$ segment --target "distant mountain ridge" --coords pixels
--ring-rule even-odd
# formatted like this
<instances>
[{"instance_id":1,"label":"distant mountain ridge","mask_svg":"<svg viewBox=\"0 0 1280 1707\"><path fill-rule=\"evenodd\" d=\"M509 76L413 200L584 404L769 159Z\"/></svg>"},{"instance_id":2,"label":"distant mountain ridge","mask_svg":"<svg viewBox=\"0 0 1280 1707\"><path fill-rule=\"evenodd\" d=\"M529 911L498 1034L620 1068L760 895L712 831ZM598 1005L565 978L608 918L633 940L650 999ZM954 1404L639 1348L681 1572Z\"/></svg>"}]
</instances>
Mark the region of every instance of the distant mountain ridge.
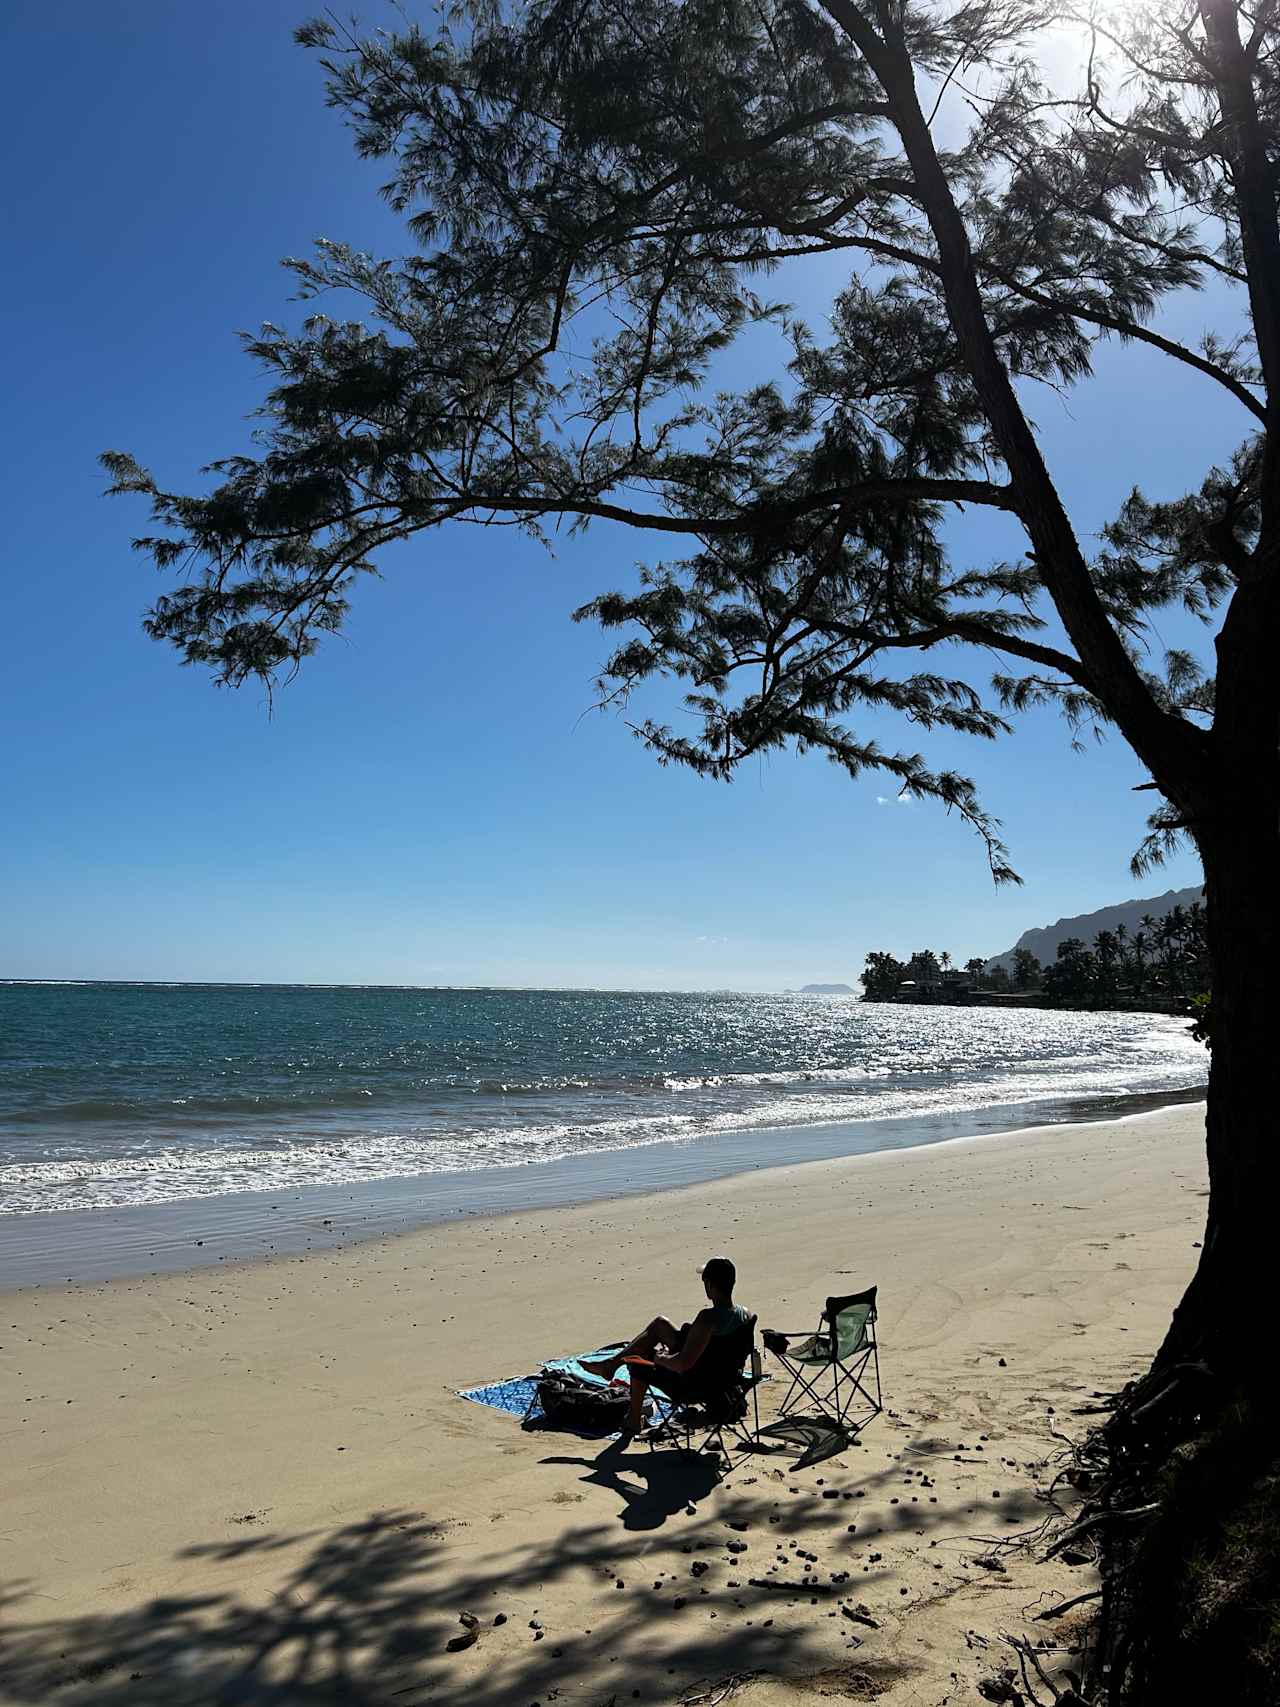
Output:
<instances>
[{"instance_id":1,"label":"distant mountain ridge","mask_svg":"<svg viewBox=\"0 0 1280 1707\"><path fill-rule=\"evenodd\" d=\"M1123 924L1131 935L1140 929L1143 916L1162 918L1176 906L1186 907L1203 899L1203 887L1197 886L1171 891L1157 897L1135 899L1085 914L1060 919L1054 924L1025 931L1012 948L988 959L987 970L1000 966L1012 971L1014 950L1020 948L1028 949L1044 966L1055 959L1059 943L1068 938L1079 938L1089 945L1101 930L1114 931L1117 925Z\"/></svg>"}]
</instances>

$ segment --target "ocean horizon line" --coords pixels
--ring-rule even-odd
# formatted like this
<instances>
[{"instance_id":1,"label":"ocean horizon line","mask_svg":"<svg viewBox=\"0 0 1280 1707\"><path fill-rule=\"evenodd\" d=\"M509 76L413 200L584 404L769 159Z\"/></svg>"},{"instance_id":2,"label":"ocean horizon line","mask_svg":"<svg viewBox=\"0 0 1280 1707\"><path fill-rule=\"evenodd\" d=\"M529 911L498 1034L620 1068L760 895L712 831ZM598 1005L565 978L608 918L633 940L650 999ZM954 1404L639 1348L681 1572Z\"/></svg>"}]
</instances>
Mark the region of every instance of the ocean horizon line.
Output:
<instances>
[{"instance_id":1,"label":"ocean horizon line","mask_svg":"<svg viewBox=\"0 0 1280 1707\"><path fill-rule=\"evenodd\" d=\"M72 978L0 976L0 987L107 987L140 988L369 990L476 993L557 993L667 995L762 995L771 996L810 994L814 993L787 987L776 989L727 985L677 987L665 985L644 986L601 984L402 983L340 980ZM828 999L844 999L858 993L851 988L848 993Z\"/></svg>"}]
</instances>

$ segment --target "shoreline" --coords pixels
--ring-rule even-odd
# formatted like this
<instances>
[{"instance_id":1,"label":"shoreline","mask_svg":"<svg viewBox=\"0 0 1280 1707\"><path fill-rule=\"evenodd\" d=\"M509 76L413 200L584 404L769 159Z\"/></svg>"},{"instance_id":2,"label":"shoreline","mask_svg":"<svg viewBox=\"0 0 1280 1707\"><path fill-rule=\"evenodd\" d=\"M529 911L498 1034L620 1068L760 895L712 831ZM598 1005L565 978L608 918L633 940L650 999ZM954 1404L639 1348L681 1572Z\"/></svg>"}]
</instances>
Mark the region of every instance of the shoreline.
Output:
<instances>
[{"instance_id":1,"label":"shoreline","mask_svg":"<svg viewBox=\"0 0 1280 1707\"><path fill-rule=\"evenodd\" d=\"M16 1587L0 1611L0 1703L146 1707L291 1698L475 1702L477 1707L594 1704L638 1687L651 1707L736 1676L743 1707L820 1707L854 1665L888 1707L974 1695L1004 1632L1045 1635L1035 1609L1097 1586L1094 1571L1014 1551L991 1567L992 1542L1039 1521L1063 1436L1082 1433L1099 1390L1114 1391L1146 1365L1197 1262L1206 1198L1202 1109L1186 1106L774 1168L619 1200L437 1223L399 1237L219 1269L10 1293L0 1360L0 1430L6 1437L0 1570ZM515 1417L459 1399L458 1388L507 1378L631 1330L654 1311L690 1315L700 1261L723 1250L739 1265L739 1299L767 1325L806 1331L827 1293L878 1285L885 1410L854 1449L796 1475L785 1458L757 1457L724 1481L677 1454L548 1431L523 1433ZM866 1607L854 1655L836 1595ZM785 1388L768 1356L761 1412L773 1415ZM477 1643L453 1653L462 1612L481 1620ZM797 1582L797 1551L813 1565L813 1591Z\"/></svg>"},{"instance_id":2,"label":"shoreline","mask_svg":"<svg viewBox=\"0 0 1280 1707\"><path fill-rule=\"evenodd\" d=\"M654 1195L764 1171L885 1154L900 1154L1016 1134L1119 1121L1158 1110L1203 1102L1207 1086L1102 1098L1005 1104L967 1111L756 1129L593 1152L546 1162L304 1187L286 1193L266 1191L231 1193L107 1209L0 1214L0 1293L241 1265L342 1248L480 1216L490 1218Z\"/></svg>"}]
</instances>

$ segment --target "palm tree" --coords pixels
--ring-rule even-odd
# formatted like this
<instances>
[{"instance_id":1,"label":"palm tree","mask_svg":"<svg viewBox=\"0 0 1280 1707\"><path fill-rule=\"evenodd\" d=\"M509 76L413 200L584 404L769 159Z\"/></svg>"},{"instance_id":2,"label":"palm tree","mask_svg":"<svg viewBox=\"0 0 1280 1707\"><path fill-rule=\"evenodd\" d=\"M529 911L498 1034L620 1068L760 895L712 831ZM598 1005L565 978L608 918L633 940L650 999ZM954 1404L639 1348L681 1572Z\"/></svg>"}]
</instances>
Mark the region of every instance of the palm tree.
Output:
<instances>
[{"instance_id":1,"label":"palm tree","mask_svg":"<svg viewBox=\"0 0 1280 1707\"><path fill-rule=\"evenodd\" d=\"M1114 932L1103 930L1096 934L1093 947L1097 966L1097 996L1104 1000L1110 1000L1114 989L1114 979L1113 968L1117 957L1118 947Z\"/></svg>"},{"instance_id":2,"label":"palm tree","mask_svg":"<svg viewBox=\"0 0 1280 1707\"><path fill-rule=\"evenodd\" d=\"M1189 957L1194 978L1193 989L1198 990L1206 989L1208 984L1206 927L1208 923L1203 903L1195 902L1187 910L1187 929Z\"/></svg>"},{"instance_id":3,"label":"palm tree","mask_svg":"<svg viewBox=\"0 0 1280 1707\"><path fill-rule=\"evenodd\" d=\"M1136 994L1141 995L1145 988L1146 954L1149 946L1149 939L1145 931L1140 930L1134 935L1132 947Z\"/></svg>"},{"instance_id":4,"label":"palm tree","mask_svg":"<svg viewBox=\"0 0 1280 1707\"><path fill-rule=\"evenodd\" d=\"M1176 993L1177 978L1176 973L1180 932L1180 922L1176 916L1182 909L1174 909L1160 921L1156 932L1161 954L1166 994Z\"/></svg>"}]
</instances>

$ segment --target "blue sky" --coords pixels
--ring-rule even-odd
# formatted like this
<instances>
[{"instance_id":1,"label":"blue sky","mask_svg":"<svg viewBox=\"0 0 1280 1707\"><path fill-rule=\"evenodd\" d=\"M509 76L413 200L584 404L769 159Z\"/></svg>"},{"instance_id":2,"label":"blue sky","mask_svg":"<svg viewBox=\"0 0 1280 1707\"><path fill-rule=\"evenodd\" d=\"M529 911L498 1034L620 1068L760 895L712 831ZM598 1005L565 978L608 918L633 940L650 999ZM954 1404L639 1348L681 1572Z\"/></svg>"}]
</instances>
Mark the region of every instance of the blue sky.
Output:
<instances>
[{"instance_id":1,"label":"blue sky","mask_svg":"<svg viewBox=\"0 0 1280 1707\"><path fill-rule=\"evenodd\" d=\"M13 76L5 105L11 262L5 271L11 399L4 604L9 642L0 696L8 774L0 976L251 979L766 988L857 976L867 949L945 948L958 958L1005 949L1027 926L1199 878L1189 854L1137 889L1126 871L1148 807L1139 766L1118 739L1076 755L1056 718L1037 714L995 746L877 726L880 739L973 774L1004 829L1025 886L993 889L978 842L938 808L898 802L874 774L854 784L819 759L773 758L725 787L657 767L617 719L591 713L593 675L608 641L568 613L598 589L629 584L642 544L603 527L548 554L513 533L456 528L396 550L360 591L347 634L316 655L268 713L261 690L221 691L142 635L141 614L161 584L127 542L145 523L140 505L101 497L100 450L126 448L179 487L208 459L241 445L259 385L233 333L298 312L277 261L324 235L398 253L398 236L337 116L325 107L318 65L289 39L306 0L231 0L211 10L152 0L9 0L0 31ZM1038 396L1035 413L1061 488L1084 532L1097 527L1135 480L1170 494L1233 446L1243 413L1207 382L1132 348L1107 353L1095 382L1066 399ZM956 549L987 562L1007 544L982 517L956 528ZM1179 305L1180 330L1195 339L1204 307ZM1171 618L1161 636L1182 643L1187 627Z\"/></svg>"}]
</instances>

